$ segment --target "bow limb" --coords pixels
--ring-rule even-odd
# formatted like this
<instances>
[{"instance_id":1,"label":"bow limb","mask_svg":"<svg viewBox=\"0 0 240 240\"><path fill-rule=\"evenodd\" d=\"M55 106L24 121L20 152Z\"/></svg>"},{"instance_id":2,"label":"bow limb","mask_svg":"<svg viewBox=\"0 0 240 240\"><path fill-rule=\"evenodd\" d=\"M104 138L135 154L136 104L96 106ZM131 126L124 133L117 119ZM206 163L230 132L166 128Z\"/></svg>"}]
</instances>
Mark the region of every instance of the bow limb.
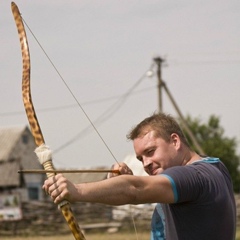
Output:
<instances>
[{"instance_id":1,"label":"bow limb","mask_svg":"<svg viewBox=\"0 0 240 240\"><path fill-rule=\"evenodd\" d=\"M45 170L53 171L54 169L52 162L51 155L51 151L45 146L45 142L34 108L31 97L30 84L30 56L27 38L24 26L21 15L17 6L13 1L11 7L14 18L17 28L20 41L22 56L23 65L22 80L22 89L23 101L29 123L33 137L37 146L36 152ZM69 203L64 200L59 206L65 219L67 222L76 240L86 240L74 216ZM47 177L55 176L55 173L47 173Z\"/></svg>"}]
</instances>

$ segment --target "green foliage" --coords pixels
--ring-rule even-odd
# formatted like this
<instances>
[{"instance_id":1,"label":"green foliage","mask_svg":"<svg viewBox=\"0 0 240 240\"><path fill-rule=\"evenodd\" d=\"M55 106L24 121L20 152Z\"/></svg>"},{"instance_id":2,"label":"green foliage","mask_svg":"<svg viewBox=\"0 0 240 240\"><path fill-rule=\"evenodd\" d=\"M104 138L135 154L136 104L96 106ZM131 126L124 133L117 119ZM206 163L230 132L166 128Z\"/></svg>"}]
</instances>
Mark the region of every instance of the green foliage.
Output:
<instances>
[{"instance_id":1,"label":"green foliage","mask_svg":"<svg viewBox=\"0 0 240 240\"><path fill-rule=\"evenodd\" d=\"M220 158L223 163L225 164L229 171L233 181L234 191L239 193L240 189L240 174L238 169L240 162L240 156L236 152L237 146L237 142L236 138L229 138L224 135L224 129L220 125L220 121L218 117L211 115L207 123L202 123L200 118L193 119L188 115L186 119L188 125L196 139L202 148L206 155ZM196 149L187 133L183 128L184 133L188 140L192 148L196 151Z\"/></svg>"}]
</instances>

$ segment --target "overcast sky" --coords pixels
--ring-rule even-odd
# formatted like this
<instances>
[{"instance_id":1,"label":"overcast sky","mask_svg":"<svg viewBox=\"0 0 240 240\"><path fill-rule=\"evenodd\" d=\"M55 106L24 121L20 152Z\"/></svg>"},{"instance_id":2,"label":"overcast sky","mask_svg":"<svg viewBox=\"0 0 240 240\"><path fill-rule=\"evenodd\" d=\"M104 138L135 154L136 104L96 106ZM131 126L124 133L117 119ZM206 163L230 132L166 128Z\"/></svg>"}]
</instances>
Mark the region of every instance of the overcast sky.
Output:
<instances>
[{"instance_id":1,"label":"overcast sky","mask_svg":"<svg viewBox=\"0 0 240 240\"><path fill-rule=\"evenodd\" d=\"M162 69L162 77L183 114L188 114L195 118L200 117L204 123L213 114L220 118L220 123L225 130L225 137L236 137L240 142L240 0L183 0L179 1L167 0L134 0L70 1L36 0L20 0L15 1L32 33L26 28L31 56L31 84L33 101L46 143L54 150L54 163L56 167L73 168L103 166L111 166L115 161L90 123L77 103L80 104L117 160L122 161L128 154L133 153L132 143L126 140L126 135L133 126L158 109L158 99L156 69L153 58L159 56L165 59ZM22 61L19 41L15 24L11 10L11 1L5 0L0 2L0 96L0 126L24 126L28 124L21 97L21 87ZM163 91L163 112L178 116L165 93ZM36 41L38 41L60 73L64 81L59 76ZM150 69L154 72L151 78L146 74Z\"/></svg>"}]
</instances>

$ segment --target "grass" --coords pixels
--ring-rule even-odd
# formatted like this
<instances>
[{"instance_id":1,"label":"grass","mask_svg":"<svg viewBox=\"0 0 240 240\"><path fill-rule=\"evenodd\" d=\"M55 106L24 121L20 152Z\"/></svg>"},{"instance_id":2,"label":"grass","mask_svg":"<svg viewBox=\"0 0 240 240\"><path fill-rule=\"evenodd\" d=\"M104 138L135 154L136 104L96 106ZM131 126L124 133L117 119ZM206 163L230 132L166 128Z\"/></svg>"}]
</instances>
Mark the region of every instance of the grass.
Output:
<instances>
[{"instance_id":1,"label":"grass","mask_svg":"<svg viewBox=\"0 0 240 240\"><path fill-rule=\"evenodd\" d=\"M132 232L123 232L113 233L111 234L106 232L100 233L86 233L85 236L87 240L149 240L150 238L150 234L147 230L146 232L141 232L137 234L139 236L136 236L136 234ZM57 235L57 230L55 236L0 236L2 240L52 240L75 240L75 239L72 234L66 235ZM234 240L240 240L240 226L237 230L236 239Z\"/></svg>"},{"instance_id":2,"label":"grass","mask_svg":"<svg viewBox=\"0 0 240 240\"><path fill-rule=\"evenodd\" d=\"M240 240L240 226L237 230L236 236L236 240Z\"/></svg>"},{"instance_id":3,"label":"grass","mask_svg":"<svg viewBox=\"0 0 240 240\"><path fill-rule=\"evenodd\" d=\"M116 233L112 234L102 233L92 233L94 234L88 233L85 236L87 240L134 240L139 239L137 240L148 240L151 238L150 237L149 233L142 233L138 234L138 239L136 236L134 233ZM1 240L27 240L25 239L32 240L74 240L74 239L73 235L66 235L62 236L40 236L32 237L34 236L24 237L8 237L10 236L2 237L1 235Z\"/></svg>"},{"instance_id":4,"label":"grass","mask_svg":"<svg viewBox=\"0 0 240 240\"><path fill-rule=\"evenodd\" d=\"M85 236L87 240L148 240L150 239L150 235L149 232L145 232L141 233L138 233L138 237L133 233L116 233L112 234L104 233L86 233ZM10 236L2 237L1 235L1 240L31 240L74 240L74 239L73 235L63 235L61 236L57 235L55 236L38 236L32 237L34 236L14 237ZM240 227L237 231L237 233L236 240L240 240Z\"/></svg>"}]
</instances>

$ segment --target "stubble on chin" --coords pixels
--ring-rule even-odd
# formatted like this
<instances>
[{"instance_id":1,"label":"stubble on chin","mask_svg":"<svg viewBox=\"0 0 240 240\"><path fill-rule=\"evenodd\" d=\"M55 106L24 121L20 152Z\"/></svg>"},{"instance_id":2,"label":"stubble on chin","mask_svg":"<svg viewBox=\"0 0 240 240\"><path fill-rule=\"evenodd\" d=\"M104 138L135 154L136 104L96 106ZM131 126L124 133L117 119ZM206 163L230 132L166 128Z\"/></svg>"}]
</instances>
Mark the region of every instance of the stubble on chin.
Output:
<instances>
[{"instance_id":1,"label":"stubble on chin","mask_svg":"<svg viewBox=\"0 0 240 240\"><path fill-rule=\"evenodd\" d=\"M164 170L163 168L160 168L156 169L155 172L154 170L152 175L157 175L161 174Z\"/></svg>"}]
</instances>

